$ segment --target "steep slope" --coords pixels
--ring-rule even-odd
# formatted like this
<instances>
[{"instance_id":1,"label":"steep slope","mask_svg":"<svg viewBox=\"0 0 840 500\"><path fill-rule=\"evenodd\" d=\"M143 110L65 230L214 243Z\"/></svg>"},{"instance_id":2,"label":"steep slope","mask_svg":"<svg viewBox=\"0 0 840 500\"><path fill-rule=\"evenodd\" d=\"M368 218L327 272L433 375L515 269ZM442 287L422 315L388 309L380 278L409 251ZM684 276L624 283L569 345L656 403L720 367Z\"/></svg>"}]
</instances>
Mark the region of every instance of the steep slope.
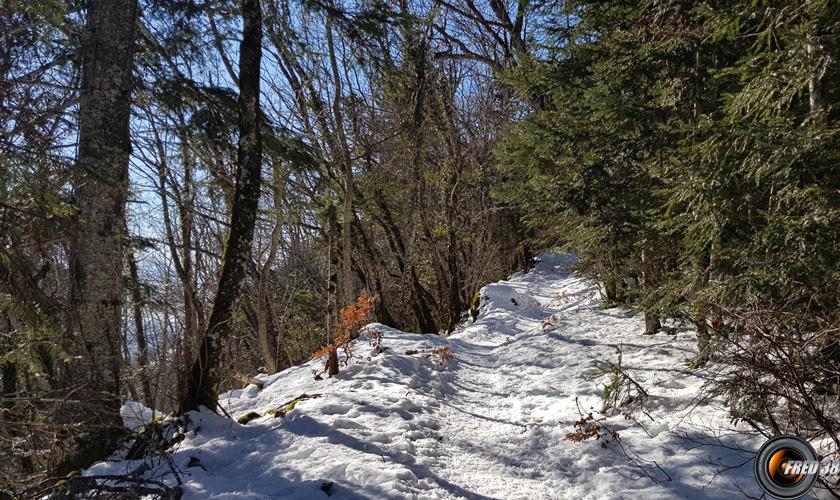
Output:
<instances>
[{"instance_id":1,"label":"steep slope","mask_svg":"<svg viewBox=\"0 0 840 500\"><path fill-rule=\"evenodd\" d=\"M637 498L728 498L759 493L752 475L752 451L760 444L741 429L732 429L720 404L702 397L703 374L686 369L697 339L693 332L675 329L676 335L641 336L643 320L616 309L601 309L596 287L566 271L570 259L544 254L535 270L483 288L479 317L447 338L406 333L373 323L354 344L353 355L336 378L315 381L310 370L324 366L320 360L261 378L267 386L261 391L254 385L222 395L220 402L233 417L266 412L303 394L320 396L299 401L284 417L263 416L243 425L208 412L192 414L192 429L172 453L173 463L179 468L186 498L327 498L322 486L335 498ZM594 376L596 361L617 363L621 351L621 369L649 394L626 406L634 417L600 415L603 388L611 376ZM619 443L608 436L578 442L564 438L590 410L602 433L618 432ZM120 460L95 465L86 474L123 474L138 468L140 462ZM168 466L160 461L146 475L175 484ZM374 350L371 332L381 332L384 352ZM440 348L448 348L454 360L446 361Z\"/></svg>"}]
</instances>

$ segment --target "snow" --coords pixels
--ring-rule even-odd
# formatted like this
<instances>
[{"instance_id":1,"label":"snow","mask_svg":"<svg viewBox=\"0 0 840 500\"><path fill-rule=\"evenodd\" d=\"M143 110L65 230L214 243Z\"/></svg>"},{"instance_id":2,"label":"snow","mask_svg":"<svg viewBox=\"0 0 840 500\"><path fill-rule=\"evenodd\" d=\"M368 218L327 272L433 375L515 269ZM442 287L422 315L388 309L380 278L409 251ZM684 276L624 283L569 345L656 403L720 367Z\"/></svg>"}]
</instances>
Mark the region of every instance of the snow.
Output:
<instances>
[{"instance_id":1,"label":"snow","mask_svg":"<svg viewBox=\"0 0 840 500\"><path fill-rule=\"evenodd\" d=\"M156 417L161 418L163 414L146 407L138 402L132 401L126 401L122 406L120 412L125 427L133 431L137 431L147 423L153 421Z\"/></svg>"},{"instance_id":2,"label":"snow","mask_svg":"<svg viewBox=\"0 0 840 500\"><path fill-rule=\"evenodd\" d=\"M191 414L191 429L171 453L183 482L184 498L234 499L327 498L321 486L331 482L330 498L454 498L495 499L538 498L579 499L632 498L658 499L733 498L761 494L753 477L751 457L763 440L731 425L723 403L703 393L703 373L687 368L696 348L696 333L673 325L676 335L643 336L644 320L618 309L603 309L596 285L567 271L572 260L569 256L542 255L534 271L483 287L478 318L447 337L406 333L378 324L369 325L353 345L353 355L337 377L315 381L311 369L323 369L323 359L260 378L266 385L262 391L253 385L221 395L220 404L235 419L250 412L265 413L303 394L321 396L299 401L284 417L262 416L244 425L207 411ZM619 412L604 417L603 423L619 433L620 443L592 439L577 443L564 439L585 412L601 418L602 390L609 377L592 378L596 360L617 362L620 348L623 370L649 393L644 412L637 408L629 420ZM124 474L137 469L141 462L115 459L86 469L86 475ZM145 476L176 484L169 468L159 460ZM385 352L377 353L371 342L370 331L382 332ZM455 359L447 363L431 350L447 347ZM131 415L151 416L133 402Z\"/></svg>"}]
</instances>

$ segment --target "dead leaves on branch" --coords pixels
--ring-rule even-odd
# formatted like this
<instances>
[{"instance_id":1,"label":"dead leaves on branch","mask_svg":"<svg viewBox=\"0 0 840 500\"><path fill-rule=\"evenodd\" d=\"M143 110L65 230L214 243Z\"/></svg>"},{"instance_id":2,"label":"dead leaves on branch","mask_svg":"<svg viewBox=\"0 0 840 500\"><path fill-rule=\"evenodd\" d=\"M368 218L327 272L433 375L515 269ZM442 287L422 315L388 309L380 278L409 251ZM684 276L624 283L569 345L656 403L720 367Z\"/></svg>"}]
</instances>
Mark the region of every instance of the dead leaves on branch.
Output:
<instances>
[{"instance_id":1,"label":"dead leaves on branch","mask_svg":"<svg viewBox=\"0 0 840 500\"><path fill-rule=\"evenodd\" d=\"M314 353L312 357L316 358L328 357L324 370L330 377L338 373L338 363L337 352L339 348L343 349L347 360L352 356L352 348L350 342L362 324L370 318L374 304L378 299L377 295L370 296L366 291L362 291L355 303L349 305L339 310L339 318L332 341ZM316 379L321 378L321 372L312 372Z\"/></svg>"},{"instance_id":2,"label":"dead leaves on branch","mask_svg":"<svg viewBox=\"0 0 840 500\"><path fill-rule=\"evenodd\" d=\"M608 428L603 424L604 418L596 419L591 411L573 424L576 431L567 433L564 438L565 440L577 443L592 439L599 441L603 439L601 446L605 448L608 442L618 442L620 438L618 432Z\"/></svg>"},{"instance_id":3,"label":"dead leaves on branch","mask_svg":"<svg viewBox=\"0 0 840 500\"><path fill-rule=\"evenodd\" d=\"M379 297L375 295L371 296L364 290L354 303L342 308L339 313L339 319L333 340L314 353L313 359L328 357L323 371L312 370L313 377L317 380L321 380L325 372L329 378L338 373L338 350L342 349L345 355L345 363L353 355L353 346L350 341L356 337L361 325L370 318L375 303ZM405 352L406 355L418 355L435 363L438 367L444 368L456 358L450 351L449 347L444 346L421 351L417 350L410 350ZM382 345L383 333L379 330L373 329L368 332L371 347L375 353L383 353L386 348Z\"/></svg>"}]
</instances>

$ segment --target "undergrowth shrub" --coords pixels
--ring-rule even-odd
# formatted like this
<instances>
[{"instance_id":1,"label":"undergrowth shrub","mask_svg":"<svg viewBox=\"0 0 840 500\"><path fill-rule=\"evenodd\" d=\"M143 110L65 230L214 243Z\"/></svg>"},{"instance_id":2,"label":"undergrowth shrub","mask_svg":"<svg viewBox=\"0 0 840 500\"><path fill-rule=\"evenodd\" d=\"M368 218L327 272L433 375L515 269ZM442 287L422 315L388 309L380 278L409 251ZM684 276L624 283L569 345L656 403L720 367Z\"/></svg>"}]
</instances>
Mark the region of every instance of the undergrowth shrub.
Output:
<instances>
[{"instance_id":1,"label":"undergrowth shrub","mask_svg":"<svg viewBox=\"0 0 840 500\"><path fill-rule=\"evenodd\" d=\"M330 377L339 373L337 352L339 348L343 349L347 360L352 356L352 349L350 342L363 322L370 318L374 304L378 299L377 295L370 296L366 291L362 291L355 303L349 305L339 310L339 318L332 341L328 343L313 354L313 358L321 358L327 356L327 360L324 371ZM319 378L320 372L314 375Z\"/></svg>"},{"instance_id":2,"label":"undergrowth shrub","mask_svg":"<svg viewBox=\"0 0 840 500\"><path fill-rule=\"evenodd\" d=\"M742 422L765 434L794 434L812 441L829 440L835 449L840 449L840 345L840 313L834 312L818 314L806 312L792 301L767 305L755 300L736 311L725 311L727 320L713 328L712 359L725 362L728 368L718 372L712 381L715 392L724 395L729 402L732 420Z\"/></svg>"},{"instance_id":3,"label":"undergrowth shrub","mask_svg":"<svg viewBox=\"0 0 840 500\"><path fill-rule=\"evenodd\" d=\"M378 353L382 353L385 349L382 343L383 335L381 331L377 329L369 331L370 340L370 344L373 349Z\"/></svg>"},{"instance_id":4,"label":"undergrowth shrub","mask_svg":"<svg viewBox=\"0 0 840 500\"><path fill-rule=\"evenodd\" d=\"M450 353L449 347L439 347L441 348L436 348L431 351L431 357L438 365L442 367L447 365L455 359L454 355Z\"/></svg>"},{"instance_id":5,"label":"undergrowth shrub","mask_svg":"<svg viewBox=\"0 0 840 500\"><path fill-rule=\"evenodd\" d=\"M617 348L618 354L617 362L596 360L593 369L586 374L587 379L594 380L606 377L602 392L603 406L600 412L606 414L618 411L628 412L637 409L648 415L645 403L648 398L648 393L639 383L632 378L622 366L622 351Z\"/></svg>"}]
</instances>

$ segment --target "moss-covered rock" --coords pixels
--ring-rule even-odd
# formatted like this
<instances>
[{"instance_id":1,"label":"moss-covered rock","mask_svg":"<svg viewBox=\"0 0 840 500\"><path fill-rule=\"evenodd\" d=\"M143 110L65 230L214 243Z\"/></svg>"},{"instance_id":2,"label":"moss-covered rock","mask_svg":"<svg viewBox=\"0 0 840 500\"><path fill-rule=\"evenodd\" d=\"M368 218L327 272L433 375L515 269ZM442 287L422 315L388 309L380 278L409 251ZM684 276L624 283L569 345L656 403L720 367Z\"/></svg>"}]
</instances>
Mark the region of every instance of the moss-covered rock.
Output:
<instances>
[{"instance_id":1,"label":"moss-covered rock","mask_svg":"<svg viewBox=\"0 0 840 500\"><path fill-rule=\"evenodd\" d=\"M242 425L247 425L251 421L262 417L262 415L257 412L251 411L237 419L237 422Z\"/></svg>"},{"instance_id":2,"label":"moss-covered rock","mask_svg":"<svg viewBox=\"0 0 840 500\"><path fill-rule=\"evenodd\" d=\"M474 321L477 317L479 310L481 295L480 297L480 292L476 292L473 297L470 303L470 316Z\"/></svg>"},{"instance_id":3,"label":"moss-covered rock","mask_svg":"<svg viewBox=\"0 0 840 500\"><path fill-rule=\"evenodd\" d=\"M301 401L309 399L314 399L322 396L319 394L307 394L305 393L280 406L270 409L265 412L265 416L270 416L283 418Z\"/></svg>"}]
</instances>

